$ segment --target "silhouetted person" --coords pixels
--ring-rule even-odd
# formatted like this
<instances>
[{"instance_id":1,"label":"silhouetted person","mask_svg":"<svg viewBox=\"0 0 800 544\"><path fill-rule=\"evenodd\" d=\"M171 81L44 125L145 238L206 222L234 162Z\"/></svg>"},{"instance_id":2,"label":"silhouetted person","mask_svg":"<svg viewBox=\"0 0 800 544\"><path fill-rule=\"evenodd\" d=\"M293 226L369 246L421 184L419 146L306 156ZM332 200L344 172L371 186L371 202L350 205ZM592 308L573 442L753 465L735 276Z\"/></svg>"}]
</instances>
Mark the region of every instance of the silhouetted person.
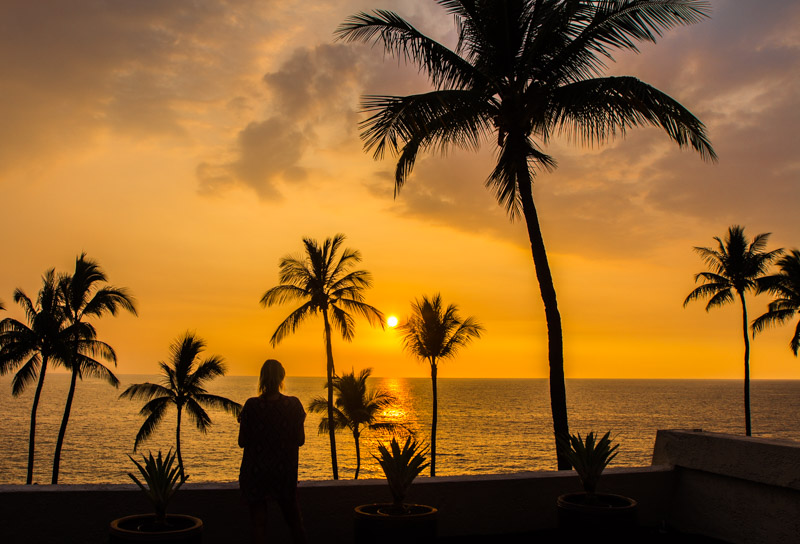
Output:
<instances>
[{"instance_id":1,"label":"silhouetted person","mask_svg":"<svg viewBox=\"0 0 800 544\"><path fill-rule=\"evenodd\" d=\"M247 399L241 413L238 442L243 451L239 480L241 492L249 507L251 520L252 542L259 544L267 542L268 499L277 502L289 527L294 543L306 543L306 538L297 497L298 463L298 450L305 442L304 423L306 415L300 400L296 397L280 394L286 372L278 360L268 359L262 367L259 380L259 396Z\"/></svg>"}]
</instances>

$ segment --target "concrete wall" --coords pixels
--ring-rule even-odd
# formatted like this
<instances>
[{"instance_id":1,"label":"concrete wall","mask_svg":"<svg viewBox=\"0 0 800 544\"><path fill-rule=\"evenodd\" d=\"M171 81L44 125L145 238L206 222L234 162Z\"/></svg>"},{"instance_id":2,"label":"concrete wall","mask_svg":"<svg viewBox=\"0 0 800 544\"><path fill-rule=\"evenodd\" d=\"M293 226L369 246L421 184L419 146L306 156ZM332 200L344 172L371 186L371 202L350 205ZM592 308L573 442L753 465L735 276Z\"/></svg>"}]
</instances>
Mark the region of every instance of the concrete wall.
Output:
<instances>
[{"instance_id":1,"label":"concrete wall","mask_svg":"<svg viewBox=\"0 0 800 544\"><path fill-rule=\"evenodd\" d=\"M630 496L640 502L640 523L651 526L664 521L682 532L701 534L734 543L800 543L800 443L689 431L658 431L652 467L606 470L599 490ZM561 494L581 489L573 472L533 472L516 474L460 477L419 478L412 487L407 500L439 507L441 537L525 532L556 527L555 499ZM116 485L0 486L0 541L4 544L29 543L105 543L109 521L122 516L150 511L144 494L133 484ZM352 542L353 508L360 504L389 501L389 492L384 480L370 480L354 482L301 482L298 494L311 541L338 543ZM248 542L248 520L236 483L189 484L179 491L169 511L196 515L205 521L205 544ZM288 535L275 507L272 516L278 542L288 542Z\"/></svg>"},{"instance_id":2,"label":"concrete wall","mask_svg":"<svg viewBox=\"0 0 800 544\"><path fill-rule=\"evenodd\" d=\"M436 506L440 511L440 536L449 536L522 532L556 527L555 501L558 495L581 489L577 477L571 472L530 472L511 475L491 475L476 477L456 477L418 478L411 489L408 501ZM4 543L69 543L106 542L109 521L125 515L149 511L149 506L142 492L132 484L114 485L0 486L0 540ZM305 522L311 541L337 543L352 542L353 508L360 504L389 501L390 495L384 480L366 480L355 482L301 482L299 492ZM241 504L237 483L224 484L186 484L179 492L170 508L171 512L192 514L204 519L204 544L248 542L248 521L245 507ZM601 483L601 490L635 497L640 502L640 521L655 525L662 519L667 507L666 499L672 486L672 472L664 466L630 469L608 469ZM273 510L277 542L289 542L288 533L277 513L277 505Z\"/></svg>"},{"instance_id":3,"label":"concrete wall","mask_svg":"<svg viewBox=\"0 0 800 544\"><path fill-rule=\"evenodd\" d=\"M709 536L733 543L800 543L800 443L754 438L716 433L683 431L658 431L654 451L653 463L674 465L675 480L667 514L670 525L681 531Z\"/></svg>"}]
</instances>

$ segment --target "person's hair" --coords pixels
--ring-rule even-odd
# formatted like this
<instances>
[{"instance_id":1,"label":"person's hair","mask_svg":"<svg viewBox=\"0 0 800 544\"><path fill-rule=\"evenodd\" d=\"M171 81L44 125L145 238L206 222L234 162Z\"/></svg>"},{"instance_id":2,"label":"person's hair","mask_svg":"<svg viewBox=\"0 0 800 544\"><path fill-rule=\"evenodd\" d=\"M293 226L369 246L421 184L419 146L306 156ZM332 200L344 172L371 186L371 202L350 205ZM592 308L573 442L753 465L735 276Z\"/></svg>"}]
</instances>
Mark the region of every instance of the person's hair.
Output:
<instances>
[{"instance_id":1,"label":"person's hair","mask_svg":"<svg viewBox=\"0 0 800 544\"><path fill-rule=\"evenodd\" d=\"M283 389L283 381L285 377L285 370L279 361L272 359L267 359L263 365L260 374L258 390L260 394L273 394L278 392Z\"/></svg>"}]
</instances>

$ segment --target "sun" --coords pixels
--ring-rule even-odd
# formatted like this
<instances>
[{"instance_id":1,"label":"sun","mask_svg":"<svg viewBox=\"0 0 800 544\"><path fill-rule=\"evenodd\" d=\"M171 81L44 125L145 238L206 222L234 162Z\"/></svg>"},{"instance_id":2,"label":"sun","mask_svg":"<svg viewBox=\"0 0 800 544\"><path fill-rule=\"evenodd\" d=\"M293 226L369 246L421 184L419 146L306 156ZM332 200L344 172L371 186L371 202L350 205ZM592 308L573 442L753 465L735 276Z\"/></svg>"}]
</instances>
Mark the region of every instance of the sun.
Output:
<instances>
[{"instance_id":1,"label":"sun","mask_svg":"<svg viewBox=\"0 0 800 544\"><path fill-rule=\"evenodd\" d=\"M398 323L398 319L397 317L392 315L387 318L387 326L391 328L397 327Z\"/></svg>"}]
</instances>

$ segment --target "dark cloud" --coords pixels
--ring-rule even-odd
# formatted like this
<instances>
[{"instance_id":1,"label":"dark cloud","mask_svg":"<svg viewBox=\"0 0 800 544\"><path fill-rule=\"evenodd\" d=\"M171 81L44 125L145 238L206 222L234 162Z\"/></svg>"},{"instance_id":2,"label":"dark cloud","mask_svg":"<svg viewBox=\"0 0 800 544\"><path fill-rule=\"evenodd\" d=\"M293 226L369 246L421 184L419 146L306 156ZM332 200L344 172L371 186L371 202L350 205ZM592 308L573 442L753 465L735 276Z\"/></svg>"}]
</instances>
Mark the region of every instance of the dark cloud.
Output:
<instances>
[{"instance_id":1,"label":"dark cloud","mask_svg":"<svg viewBox=\"0 0 800 544\"><path fill-rule=\"evenodd\" d=\"M59 0L8 0L0 4L0 120L0 169L10 168L34 159L38 161L78 147L86 147L99 132L107 130L139 138L184 135L184 112L188 104L202 103L218 98L226 85L240 77L244 65L252 59L253 44L241 39L255 28L264 33L268 27L246 0L179 2L164 2L151 0L98 2L90 0L63 2Z\"/></svg>"},{"instance_id":2,"label":"dark cloud","mask_svg":"<svg viewBox=\"0 0 800 544\"><path fill-rule=\"evenodd\" d=\"M263 78L269 97L266 106L271 115L265 120L250 123L239 132L234 150L235 160L227 163L202 162L197 172L202 189L208 191L239 182L254 189L261 198L272 199L281 197L278 185L281 181L298 182L306 178L302 160L309 150L336 146L355 137L358 119L356 110L358 91L364 71L359 50L339 44L324 44L313 48L298 48L274 71L267 73Z\"/></svg>"},{"instance_id":3,"label":"dark cloud","mask_svg":"<svg viewBox=\"0 0 800 544\"><path fill-rule=\"evenodd\" d=\"M239 181L253 188L262 199L280 199L280 194L276 186L277 179L302 180L305 176L304 170L297 164L308 145L309 139L283 117L278 117L259 122L251 123L239 133L237 144L239 156L234 162L221 165L201 163L196 171L203 192L211 192Z\"/></svg>"}]
</instances>

